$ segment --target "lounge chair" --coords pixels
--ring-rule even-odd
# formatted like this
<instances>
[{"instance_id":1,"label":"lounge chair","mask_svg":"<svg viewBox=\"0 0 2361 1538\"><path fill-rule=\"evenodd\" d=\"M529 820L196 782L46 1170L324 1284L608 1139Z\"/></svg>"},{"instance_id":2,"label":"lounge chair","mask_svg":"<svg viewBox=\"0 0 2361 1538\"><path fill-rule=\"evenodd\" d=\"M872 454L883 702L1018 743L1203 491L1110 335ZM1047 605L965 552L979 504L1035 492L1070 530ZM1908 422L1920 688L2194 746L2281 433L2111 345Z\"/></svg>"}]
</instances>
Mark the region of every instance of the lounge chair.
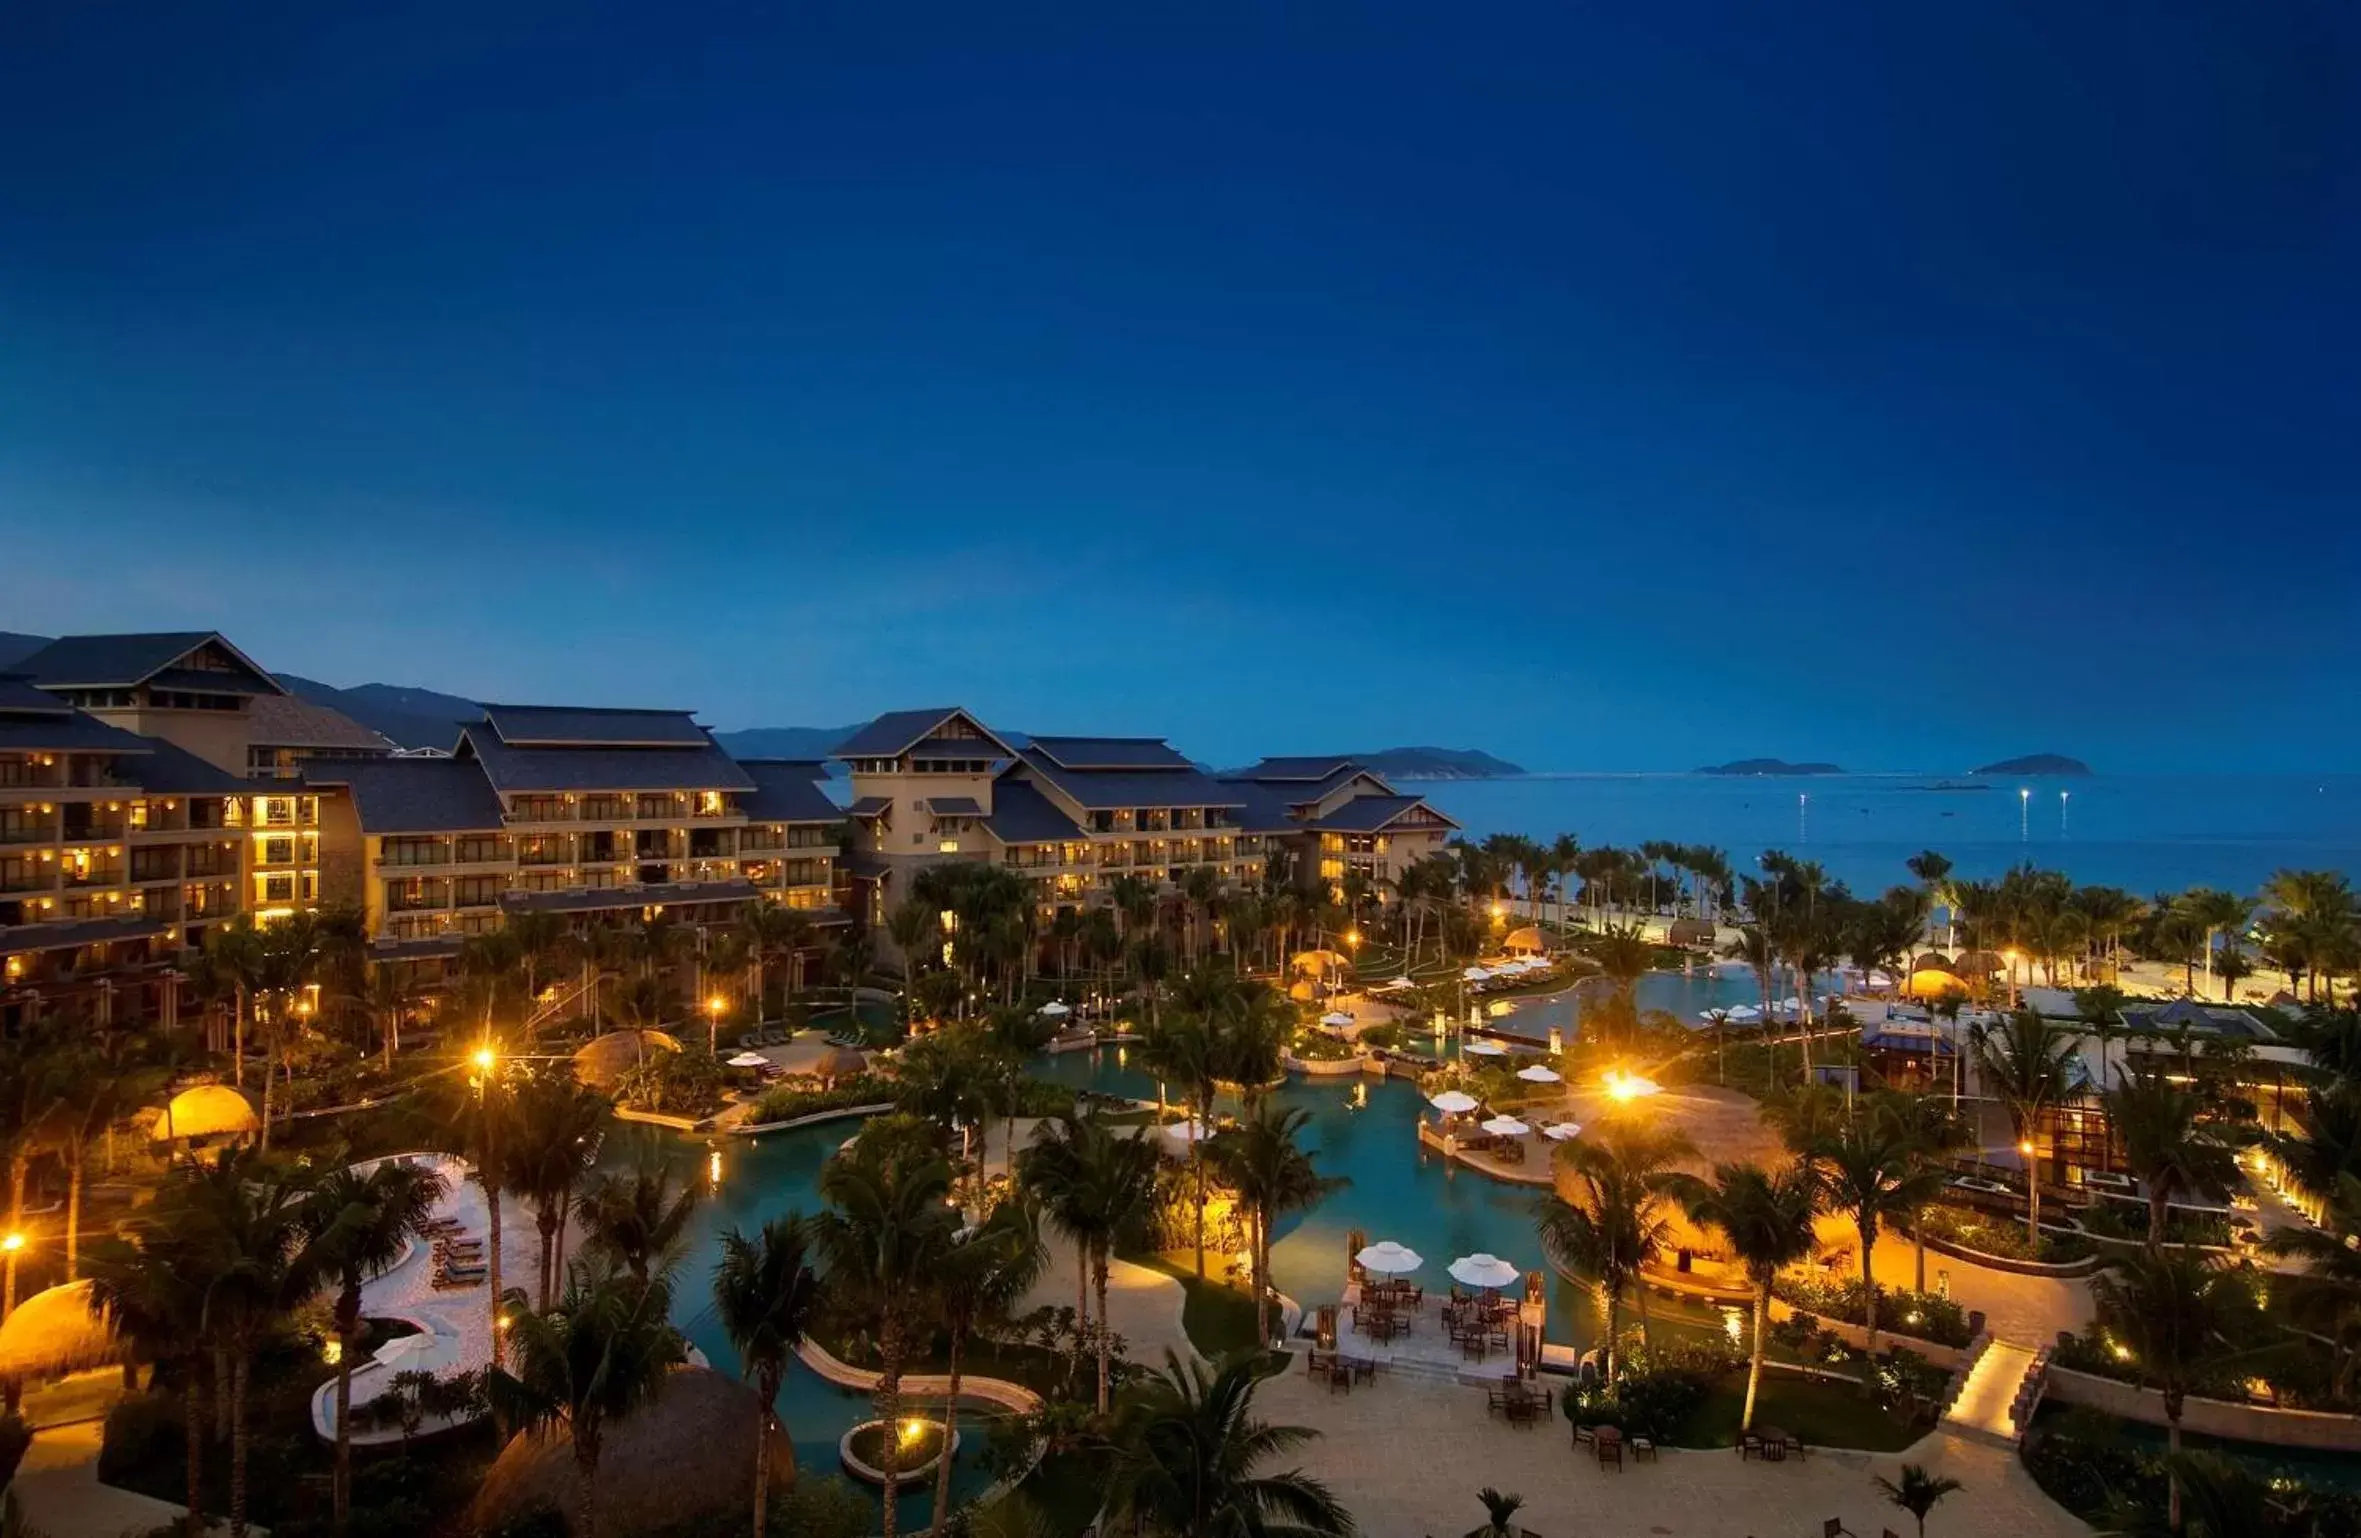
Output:
<instances>
[{"instance_id":1,"label":"lounge chair","mask_svg":"<svg viewBox=\"0 0 2361 1538\"><path fill-rule=\"evenodd\" d=\"M1840 1519L1832 1517L1825 1520L1823 1526L1823 1538L1856 1538L1850 1531L1842 1526Z\"/></svg>"}]
</instances>

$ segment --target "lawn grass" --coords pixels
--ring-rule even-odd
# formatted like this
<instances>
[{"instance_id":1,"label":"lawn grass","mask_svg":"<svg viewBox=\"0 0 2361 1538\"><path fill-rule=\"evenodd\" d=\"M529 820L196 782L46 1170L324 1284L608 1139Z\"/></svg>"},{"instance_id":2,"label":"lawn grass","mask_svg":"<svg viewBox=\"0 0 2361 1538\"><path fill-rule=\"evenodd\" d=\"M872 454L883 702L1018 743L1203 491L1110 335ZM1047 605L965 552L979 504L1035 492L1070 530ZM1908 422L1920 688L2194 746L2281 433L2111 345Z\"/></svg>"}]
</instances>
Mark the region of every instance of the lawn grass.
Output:
<instances>
[{"instance_id":1,"label":"lawn grass","mask_svg":"<svg viewBox=\"0 0 2361 1538\"><path fill-rule=\"evenodd\" d=\"M1213 1275L1201 1280L1195 1276L1193 1255L1136 1255L1125 1258L1174 1279L1184 1289L1183 1328L1198 1354L1216 1361L1233 1352L1252 1350L1258 1346L1254 1302L1248 1293Z\"/></svg>"},{"instance_id":2,"label":"lawn grass","mask_svg":"<svg viewBox=\"0 0 2361 1538\"><path fill-rule=\"evenodd\" d=\"M1924 1434L1922 1428L1904 1423L1863 1397L1856 1383L1766 1369L1760 1387L1754 1425L1780 1428L1814 1447L1838 1447L1887 1452L1905 1449ZM1727 1448L1735 1445L1744 1404L1746 1376L1743 1368L1720 1379L1699 1408L1670 1440L1673 1445L1689 1448Z\"/></svg>"}]
</instances>

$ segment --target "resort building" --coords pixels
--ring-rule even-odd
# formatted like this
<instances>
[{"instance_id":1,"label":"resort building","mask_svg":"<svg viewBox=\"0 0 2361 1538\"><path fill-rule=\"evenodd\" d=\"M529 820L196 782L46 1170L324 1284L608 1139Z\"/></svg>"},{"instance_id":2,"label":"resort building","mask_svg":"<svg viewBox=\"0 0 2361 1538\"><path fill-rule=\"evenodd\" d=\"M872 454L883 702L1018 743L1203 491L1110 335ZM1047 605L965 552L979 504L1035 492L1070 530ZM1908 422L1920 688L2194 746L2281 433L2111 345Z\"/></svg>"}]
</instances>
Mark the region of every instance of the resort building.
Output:
<instances>
[{"instance_id":1,"label":"resort building","mask_svg":"<svg viewBox=\"0 0 2361 1538\"><path fill-rule=\"evenodd\" d=\"M1271 757L1222 780L1246 798L1245 818L1272 849L1289 851L1299 872L1327 888L1332 900L1340 899L1347 876L1358 876L1372 892L1382 893L1405 868L1442 850L1460 825L1419 797L1402 795L1374 771L1343 757Z\"/></svg>"},{"instance_id":2,"label":"resort building","mask_svg":"<svg viewBox=\"0 0 2361 1538\"><path fill-rule=\"evenodd\" d=\"M422 981L433 981L467 936L491 931L519 912L573 915L584 925L667 914L697 927L732 921L749 901L771 900L823 919L835 918L836 845L843 815L818 788L819 764L733 760L689 712L494 705L462 729L450 757L314 761L305 772L306 788L341 793L329 803L331 858L328 898L359 907L375 952L381 960L424 963Z\"/></svg>"}]
</instances>

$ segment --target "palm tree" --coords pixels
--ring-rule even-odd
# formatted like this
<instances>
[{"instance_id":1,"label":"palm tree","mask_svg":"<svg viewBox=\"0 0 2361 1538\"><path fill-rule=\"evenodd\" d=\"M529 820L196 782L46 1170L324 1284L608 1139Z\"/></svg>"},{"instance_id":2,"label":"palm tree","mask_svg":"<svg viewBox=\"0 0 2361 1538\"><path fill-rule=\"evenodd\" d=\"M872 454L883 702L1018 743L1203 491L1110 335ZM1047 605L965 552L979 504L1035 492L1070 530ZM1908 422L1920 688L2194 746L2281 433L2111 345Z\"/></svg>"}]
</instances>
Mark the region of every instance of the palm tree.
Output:
<instances>
[{"instance_id":1,"label":"palm tree","mask_svg":"<svg viewBox=\"0 0 2361 1538\"><path fill-rule=\"evenodd\" d=\"M333 1317L339 1347L335 1402L335 1464L333 1478L333 1521L338 1533L349 1525L351 1480L351 1378L361 1325L362 1286L408 1256L414 1240L422 1239L445 1188L441 1176L428 1168L384 1161L364 1176L347 1167L324 1175L308 1194L300 1220L313 1266L337 1288Z\"/></svg>"},{"instance_id":2,"label":"palm tree","mask_svg":"<svg viewBox=\"0 0 2361 1538\"><path fill-rule=\"evenodd\" d=\"M2103 1095L2110 1129L2124 1146L2126 1165L2143 1181L2148 1205L2147 1247L2152 1253L2162 1246L2170 1201L2183 1192L2228 1193L2240 1184L2235 1145L2219 1124L2205 1119L2205 1097L2172 1084L2163 1073L2147 1073L2131 1078Z\"/></svg>"},{"instance_id":3,"label":"palm tree","mask_svg":"<svg viewBox=\"0 0 2361 1538\"><path fill-rule=\"evenodd\" d=\"M520 1433L565 1430L581 1482L572 1525L575 1538L596 1538L598 1469L607 1427L658 1399L670 1369L684 1360L683 1339L670 1323L671 1287L662 1277L643 1285L615 1273L601 1273L578 1261L570 1267L565 1291L551 1309L519 1312L510 1330L514 1370L495 1365L487 1372L486 1391L500 1424L518 1427Z\"/></svg>"},{"instance_id":4,"label":"palm tree","mask_svg":"<svg viewBox=\"0 0 2361 1538\"><path fill-rule=\"evenodd\" d=\"M904 1146L870 1147L866 1137L823 1167L818 1189L830 1208L813 1219L814 1238L827 1261L827 1278L834 1296L873 1329L882 1370L876 1399L880 1418L890 1427L899 1421L901 1384L907 1352L926 1315L935 1277L952 1247L957 1219L949 1203L951 1166L939 1157L917 1157ZM883 1438L886 1481L883 1494L883 1538L896 1538L898 1438Z\"/></svg>"},{"instance_id":5,"label":"palm tree","mask_svg":"<svg viewBox=\"0 0 2361 1538\"><path fill-rule=\"evenodd\" d=\"M488 1034L467 1079L445 1079L439 1092L440 1123L448 1129L475 1180L484 1193L487 1214L488 1322L492 1364L498 1366L506 1349L501 1323L505 1294L503 1286L503 1192L508 1189L508 1124L513 1115L510 1067Z\"/></svg>"},{"instance_id":6,"label":"palm tree","mask_svg":"<svg viewBox=\"0 0 2361 1538\"><path fill-rule=\"evenodd\" d=\"M534 1206L540 1243L537 1307L554 1307L557 1287L564 1274L563 1225L596 1150L595 1137L611 1107L604 1097L575 1081L570 1073L547 1072L524 1079L514 1093L513 1117L504 1137L505 1181Z\"/></svg>"},{"instance_id":7,"label":"palm tree","mask_svg":"<svg viewBox=\"0 0 2361 1538\"><path fill-rule=\"evenodd\" d=\"M1638 924L1625 926L1607 926L1592 944L1591 954L1601 972L1609 980L1619 996L1628 1002L1635 983L1651 969L1655 952Z\"/></svg>"},{"instance_id":8,"label":"palm tree","mask_svg":"<svg viewBox=\"0 0 2361 1538\"><path fill-rule=\"evenodd\" d=\"M583 1229L582 1252L621 1266L643 1284L655 1273L673 1269L689 1223L701 1202L703 1192L693 1182L674 1185L667 1166L644 1161L628 1175L609 1172L594 1177L575 1205Z\"/></svg>"},{"instance_id":9,"label":"palm tree","mask_svg":"<svg viewBox=\"0 0 2361 1538\"><path fill-rule=\"evenodd\" d=\"M402 1022L419 1005L420 993L398 965L375 966L370 980L368 1006L380 1029L385 1072L392 1073L399 1047Z\"/></svg>"},{"instance_id":10,"label":"palm tree","mask_svg":"<svg viewBox=\"0 0 2361 1538\"><path fill-rule=\"evenodd\" d=\"M1947 1156L1970 1141L1967 1127L1950 1104L1938 1095L1898 1092L1878 1095L1872 1103L1872 1114L1883 1117L1904 1141L1906 1163L1913 1177L1927 1176L1924 1185L1913 1184L1913 1192L1924 1191L1924 1198L1906 1209L1914 1250L1914 1292L1927 1292L1924 1208L1940 1196L1949 1176Z\"/></svg>"},{"instance_id":11,"label":"palm tree","mask_svg":"<svg viewBox=\"0 0 2361 1538\"><path fill-rule=\"evenodd\" d=\"M2169 1453L2181 1453L2181 1420L2191 1385L2243 1355L2239 1338L2255 1313L2255 1297L2245 1276L2216 1262L2176 1251L2138 1254L2091 1278L2090 1287L2099 1322L2129 1354L2129 1363L2141 1384L2159 1390L2167 1418ZM2177 1474L2170 1481L2169 1520L2176 1533L2181 1527L2181 1491Z\"/></svg>"},{"instance_id":12,"label":"palm tree","mask_svg":"<svg viewBox=\"0 0 2361 1538\"><path fill-rule=\"evenodd\" d=\"M1142 1220L1152 1205L1157 1151L1133 1129L1113 1129L1097 1116L1069 1114L1038 1125L1019 1169L1023 1182L1039 1197L1053 1225L1085 1251L1097 1302L1097 1408L1104 1414L1109 1406L1111 1363L1106 1309L1112 1248Z\"/></svg>"},{"instance_id":13,"label":"palm tree","mask_svg":"<svg viewBox=\"0 0 2361 1538\"><path fill-rule=\"evenodd\" d=\"M139 1243L122 1238L106 1238L92 1248L92 1311L105 1319L138 1360L178 1367L182 1393L186 1515L183 1527L189 1538L201 1538L207 1527L204 1515L201 1394L203 1362L209 1348L204 1281L190 1255L195 1242L184 1178L171 1176L140 1223Z\"/></svg>"},{"instance_id":14,"label":"palm tree","mask_svg":"<svg viewBox=\"0 0 2361 1538\"><path fill-rule=\"evenodd\" d=\"M1945 1476L1933 1476L1922 1464L1906 1463L1901 1466L1899 1482L1876 1476L1873 1480L1893 1505L1910 1513L1915 1520L1918 1538L1924 1538L1927 1514L1945 1497L1964 1488L1962 1481Z\"/></svg>"},{"instance_id":15,"label":"palm tree","mask_svg":"<svg viewBox=\"0 0 2361 1538\"><path fill-rule=\"evenodd\" d=\"M1251 1254L1255 1281L1257 1341L1271 1340L1270 1309L1272 1291L1269 1272L1272 1224L1287 1212L1307 1209L1349 1182L1343 1177L1322 1177L1297 1140L1312 1118L1307 1110L1263 1101L1235 1129L1226 1131L1213 1141L1212 1156L1249 1217Z\"/></svg>"},{"instance_id":16,"label":"palm tree","mask_svg":"<svg viewBox=\"0 0 2361 1538\"><path fill-rule=\"evenodd\" d=\"M1511 1493L1505 1494L1487 1485L1478 1492L1478 1499L1485 1508L1488 1518L1483 1525L1469 1532L1466 1538L1517 1538L1519 1529L1512 1519L1525 1503L1521 1494Z\"/></svg>"},{"instance_id":17,"label":"palm tree","mask_svg":"<svg viewBox=\"0 0 2361 1538\"><path fill-rule=\"evenodd\" d=\"M1810 1255L1814 1242L1814 1218L1819 1209L1819 1189L1809 1168L1798 1164L1773 1172L1751 1163L1717 1164L1711 1183L1688 1177L1677 1187L1692 1222L1721 1232L1755 1289L1748 1381L1740 1430L1751 1429L1763 1362L1771 1288L1779 1270Z\"/></svg>"},{"instance_id":18,"label":"palm tree","mask_svg":"<svg viewBox=\"0 0 2361 1538\"><path fill-rule=\"evenodd\" d=\"M716 1317L739 1352L744 1373L756 1388L762 1407L757 1439L754 1505L754 1538L765 1538L770 1464L770 1437L775 1429L784 1433L775 1408L790 1358L806 1336L819 1307L819 1282L808 1262L807 1227L799 1214L791 1213L771 1219L750 1239L733 1226L724 1231L712 1285Z\"/></svg>"},{"instance_id":19,"label":"palm tree","mask_svg":"<svg viewBox=\"0 0 2361 1538\"><path fill-rule=\"evenodd\" d=\"M261 936L250 915L240 914L225 924L217 924L207 931L204 943L204 957L211 973L229 983L233 996L233 1085L243 1089L246 1032L252 1000L260 979L263 964Z\"/></svg>"},{"instance_id":20,"label":"palm tree","mask_svg":"<svg viewBox=\"0 0 2361 1538\"><path fill-rule=\"evenodd\" d=\"M1222 1069L1221 1046L1212 1020L1202 1013L1182 1012L1150 1029L1139 1050L1143 1064L1152 1072L1178 1086L1190 1115L1198 1124L1199 1134L1189 1141L1195 1200L1195 1272L1201 1281L1205 1274L1204 1215L1208 1197L1203 1156L1205 1137L1213 1118L1213 1105Z\"/></svg>"},{"instance_id":21,"label":"palm tree","mask_svg":"<svg viewBox=\"0 0 2361 1538\"><path fill-rule=\"evenodd\" d=\"M1817 1152L1825 1167L1826 1191L1830 1207L1851 1217L1859 1239L1866 1339L1862 1380L1864 1396L1875 1395L1878 1291L1873 1272L1874 1245L1884 1220L1917 1212L1945 1189L1945 1174L1916 1160L1910 1132L1885 1115L1857 1115L1818 1145Z\"/></svg>"},{"instance_id":22,"label":"palm tree","mask_svg":"<svg viewBox=\"0 0 2361 1538\"><path fill-rule=\"evenodd\" d=\"M1166 1368L1152 1374L1128 1397L1115 1434L1106 1510L1110 1527L1120 1524L1147 1538L1197 1538L1201 1535L1233 1535L1237 1538L1347 1538L1357 1530L1352 1516L1325 1484L1297 1470L1261 1474L1261 1466L1308 1443L1318 1434L1307 1428L1269 1424L1253 1414L1260 1363L1255 1353L1239 1353L1213 1368L1166 1352Z\"/></svg>"},{"instance_id":23,"label":"palm tree","mask_svg":"<svg viewBox=\"0 0 2361 1538\"><path fill-rule=\"evenodd\" d=\"M1948 908L1954 905L1949 880L1953 865L1946 856L1928 849L1906 860L1904 865L1920 883L1920 890L1926 901L1926 915L1930 920L1933 908L1938 905Z\"/></svg>"},{"instance_id":24,"label":"palm tree","mask_svg":"<svg viewBox=\"0 0 2361 1538\"><path fill-rule=\"evenodd\" d=\"M2074 1053L2074 1037L2029 1008L2016 1011L1999 1027L1977 1027L1971 1040L1983 1089L2001 1101L2026 1164L2028 1184L2028 1237L2037 1254L2039 1249L2040 1189L2037 1137L2042 1116L2065 1100L2069 1091L2069 1063Z\"/></svg>"},{"instance_id":25,"label":"palm tree","mask_svg":"<svg viewBox=\"0 0 2361 1538\"><path fill-rule=\"evenodd\" d=\"M1017 1200L998 1203L981 1223L960 1233L935 1273L933 1292L948 1339L947 1384L943 1410L946 1446L954 1439L967 1340L1006 1321L1018 1301L1031 1289L1043 1269L1045 1254L1035 1213L1029 1202ZM950 1488L951 1456L938 1459L932 1534L941 1538L951 1511Z\"/></svg>"},{"instance_id":26,"label":"palm tree","mask_svg":"<svg viewBox=\"0 0 2361 1538\"><path fill-rule=\"evenodd\" d=\"M2179 1523L2128 1496L2117 1498L2106 1515L2107 1531L2116 1538L2181 1538L2184 1533L2201 1538L2255 1538L2268 1534L2316 1533L2328 1530L2315 1514L2308 1524L2300 1505L2291 1513L2289 1499L2268 1480L2248 1466L2213 1451L2189 1451L2162 1460L2172 1487L2181 1496Z\"/></svg>"},{"instance_id":27,"label":"palm tree","mask_svg":"<svg viewBox=\"0 0 2361 1538\"><path fill-rule=\"evenodd\" d=\"M750 902L739 919L740 931L752 969L752 985L756 1019L762 1018L767 996L765 973L767 965L774 957L788 960L784 997L793 998L795 979L794 957L806 942L813 926L808 915L777 902Z\"/></svg>"},{"instance_id":28,"label":"palm tree","mask_svg":"<svg viewBox=\"0 0 2361 1538\"><path fill-rule=\"evenodd\" d=\"M1620 1310L1625 1292L1639 1282L1645 1265L1662 1249L1670 1234L1666 1197L1677 1187L1672 1164L1696 1151L1682 1134L1621 1122L1599 1139L1576 1139L1560 1146L1557 1160L1575 1174L1583 1188L1580 1202L1570 1202L1553 1193L1537 1199L1536 1218L1543 1249L1558 1266L1595 1275L1607 1304L1606 1375L1613 1382L1620 1359ZM1639 1291L1645 1337L1646 1291Z\"/></svg>"}]
</instances>

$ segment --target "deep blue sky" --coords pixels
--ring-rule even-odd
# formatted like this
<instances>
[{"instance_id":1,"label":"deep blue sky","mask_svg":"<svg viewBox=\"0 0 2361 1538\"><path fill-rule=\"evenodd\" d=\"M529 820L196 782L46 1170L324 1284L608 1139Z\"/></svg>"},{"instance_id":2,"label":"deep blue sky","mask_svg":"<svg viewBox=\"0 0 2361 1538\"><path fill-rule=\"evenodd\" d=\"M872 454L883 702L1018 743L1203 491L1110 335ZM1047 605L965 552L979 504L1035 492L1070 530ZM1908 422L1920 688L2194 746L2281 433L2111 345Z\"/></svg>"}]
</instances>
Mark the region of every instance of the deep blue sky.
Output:
<instances>
[{"instance_id":1,"label":"deep blue sky","mask_svg":"<svg viewBox=\"0 0 2361 1538\"><path fill-rule=\"evenodd\" d=\"M892 706L960 700L1017 729L1164 732L1203 758L1417 740L1487 747L1540 768L1671 768L1752 752L1913 769L2053 748L2111 767L2334 768L2356 760L2361 662L2361 22L2331 3L1410 7L654 6L15 5L0 74L0 629L221 627L270 665L339 682L417 682L488 697L695 705L717 726L842 723Z\"/></svg>"}]
</instances>

